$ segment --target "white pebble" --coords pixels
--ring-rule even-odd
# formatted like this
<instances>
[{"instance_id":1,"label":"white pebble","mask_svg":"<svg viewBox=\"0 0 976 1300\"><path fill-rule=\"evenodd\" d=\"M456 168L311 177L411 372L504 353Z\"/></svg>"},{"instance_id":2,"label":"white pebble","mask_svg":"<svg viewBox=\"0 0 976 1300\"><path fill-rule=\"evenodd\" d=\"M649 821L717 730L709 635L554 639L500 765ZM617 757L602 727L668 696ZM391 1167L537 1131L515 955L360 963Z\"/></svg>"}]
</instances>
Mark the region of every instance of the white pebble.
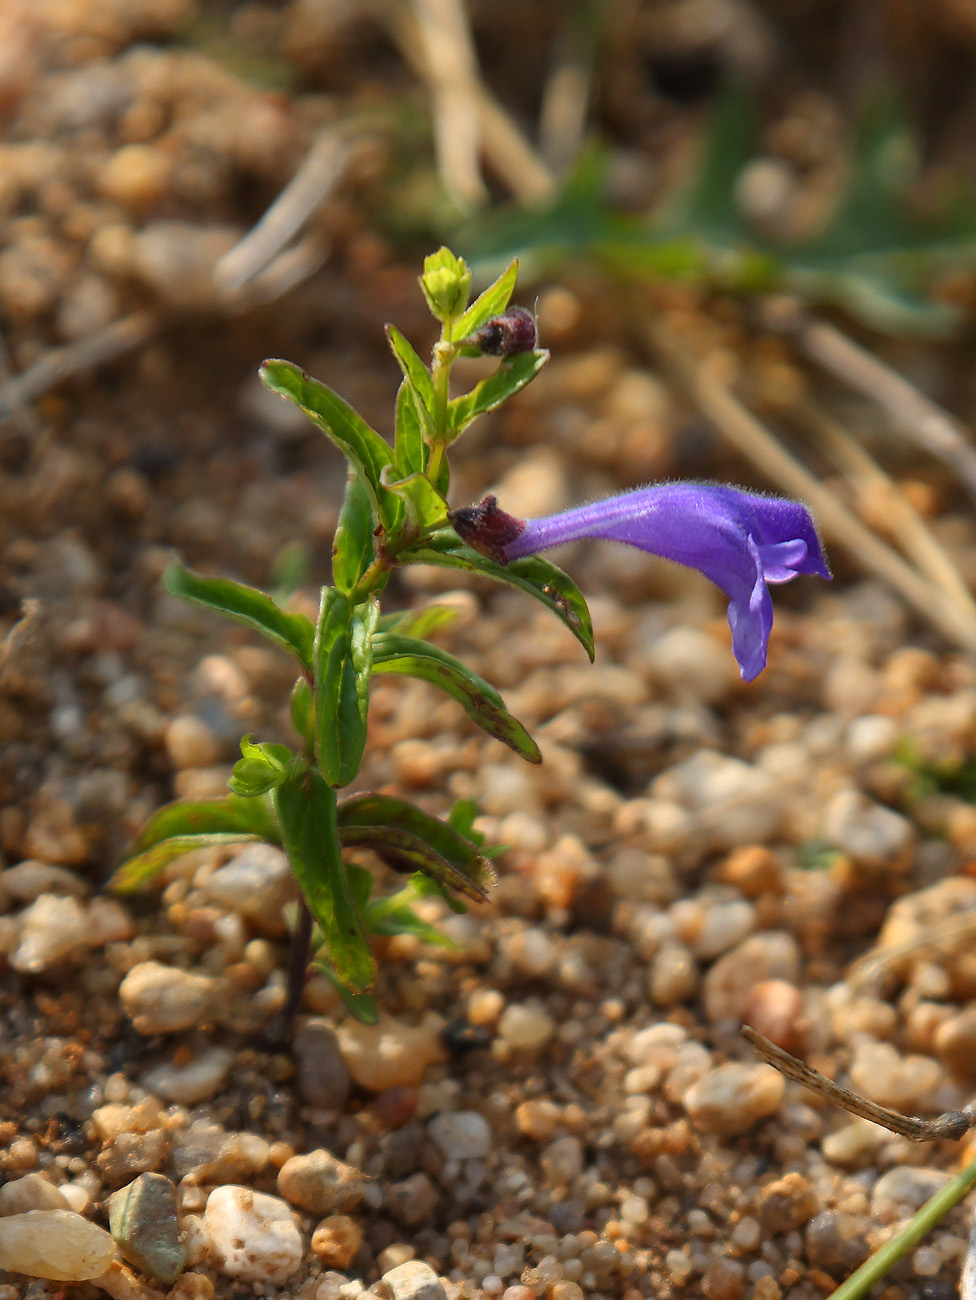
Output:
<instances>
[{"instance_id":1,"label":"white pebble","mask_svg":"<svg viewBox=\"0 0 976 1300\"><path fill-rule=\"evenodd\" d=\"M31 973L43 971L79 947L86 947L89 942L89 930L86 910L76 898L43 893L18 918L19 944L11 959L12 966L20 972Z\"/></svg>"},{"instance_id":2,"label":"white pebble","mask_svg":"<svg viewBox=\"0 0 976 1300\"><path fill-rule=\"evenodd\" d=\"M383 1274L380 1285L393 1300L446 1300L446 1290L432 1267L423 1261L413 1259L401 1264Z\"/></svg>"},{"instance_id":3,"label":"white pebble","mask_svg":"<svg viewBox=\"0 0 976 1300\"><path fill-rule=\"evenodd\" d=\"M223 1185L209 1195L203 1221L211 1237L213 1261L223 1275L249 1281L281 1285L300 1267L303 1257L303 1244L296 1215L281 1198L234 1185Z\"/></svg>"},{"instance_id":4,"label":"white pebble","mask_svg":"<svg viewBox=\"0 0 976 1300\"><path fill-rule=\"evenodd\" d=\"M745 1132L757 1121L770 1115L780 1106L785 1089L785 1080L778 1071L764 1064L727 1063L711 1070L688 1090L684 1098L685 1109L695 1126L701 1131L729 1136Z\"/></svg>"},{"instance_id":5,"label":"white pebble","mask_svg":"<svg viewBox=\"0 0 976 1300\"><path fill-rule=\"evenodd\" d=\"M473 1111L442 1112L428 1123L428 1130L432 1139L447 1160L461 1160L486 1157L492 1149L492 1131L487 1121L480 1113Z\"/></svg>"},{"instance_id":6,"label":"white pebble","mask_svg":"<svg viewBox=\"0 0 976 1300\"><path fill-rule=\"evenodd\" d=\"M510 1048L529 1051L541 1049L551 1040L556 1028L555 1023L539 1003L527 1002L523 1004L511 1004L506 1007L500 1018L498 1027L500 1037Z\"/></svg>"},{"instance_id":7,"label":"white pebble","mask_svg":"<svg viewBox=\"0 0 976 1300\"><path fill-rule=\"evenodd\" d=\"M185 1105L192 1105L211 1098L222 1085L230 1069L234 1054L225 1048L213 1047L203 1050L185 1065L165 1063L151 1069L143 1076L142 1085L148 1091L170 1101Z\"/></svg>"},{"instance_id":8,"label":"white pebble","mask_svg":"<svg viewBox=\"0 0 976 1300\"><path fill-rule=\"evenodd\" d=\"M119 995L126 1012L138 1032L147 1035L177 1031L194 1026L207 1016L213 1000L215 984L210 977L192 973L154 961L140 962L130 970L120 985Z\"/></svg>"}]
</instances>

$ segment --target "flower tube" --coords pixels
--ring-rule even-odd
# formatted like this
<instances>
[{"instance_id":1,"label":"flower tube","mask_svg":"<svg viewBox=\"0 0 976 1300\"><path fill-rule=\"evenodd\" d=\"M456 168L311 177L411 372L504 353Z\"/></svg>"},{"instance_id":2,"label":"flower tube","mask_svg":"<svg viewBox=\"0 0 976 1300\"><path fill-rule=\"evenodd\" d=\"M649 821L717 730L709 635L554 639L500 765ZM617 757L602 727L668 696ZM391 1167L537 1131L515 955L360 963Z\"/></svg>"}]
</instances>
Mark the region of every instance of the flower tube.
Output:
<instances>
[{"instance_id":1,"label":"flower tube","mask_svg":"<svg viewBox=\"0 0 976 1300\"><path fill-rule=\"evenodd\" d=\"M831 578L810 512L800 502L745 492L722 484L674 482L647 487L548 516L522 521L504 512L491 495L478 505L453 512L451 521L462 540L501 564L582 538L622 542L700 571L726 593L733 648L743 680L751 681L764 669L773 616L768 584L789 582L800 573Z\"/></svg>"}]
</instances>

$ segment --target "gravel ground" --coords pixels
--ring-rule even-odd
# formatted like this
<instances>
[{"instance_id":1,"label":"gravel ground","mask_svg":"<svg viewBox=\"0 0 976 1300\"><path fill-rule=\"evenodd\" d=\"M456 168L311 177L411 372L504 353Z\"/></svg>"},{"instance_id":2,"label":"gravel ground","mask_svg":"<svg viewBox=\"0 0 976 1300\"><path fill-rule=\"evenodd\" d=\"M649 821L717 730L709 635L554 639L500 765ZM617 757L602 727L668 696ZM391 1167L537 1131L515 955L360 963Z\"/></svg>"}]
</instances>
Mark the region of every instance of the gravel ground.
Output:
<instances>
[{"instance_id":1,"label":"gravel ground","mask_svg":"<svg viewBox=\"0 0 976 1300\"><path fill-rule=\"evenodd\" d=\"M963 1106L975 1084L976 811L952 783L917 770L976 762L976 664L917 627L884 587L840 566L832 586L802 581L778 593L769 668L751 688L738 681L721 600L703 579L624 549L576 547L557 556L591 597L599 654L591 667L567 632L523 598L476 584L457 592L439 571L411 571L390 588L394 601L453 600L462 612L443 642L496 684L542 745L544 765L530 769L419 682L377 679L363 787L402 793L441 813L459 796L477 799L488 840L508 844L490 905L457 917L426 905L458 947L446 952L400 936L382 948L379 1027L350 1023L324 979L310 979L292 1044L276 1049L264 1034L284 998L291 877L277 850L189 855L171 866L155 894L118 901L100 890L131 833L166 798L221 794L242 732L285 738L289 667L265 647L162 594L157 580L173 546L191 563L268 585L276 556L299 533L315 576L325 574L344 469L316 434L265 402L252 374L265 354L293 356L385 428L397 379L379 328L390 317L423 345L414 263L365 224L355 183L321 218L334 253L319 277L281 303L233 315L210 299L209 267L276 195L339 100L264 91L173 40L190 11L180 0L116 7L101 3L8 7L0 19L23 54L0 67L9 131L0 151L0 296L14 369L131 311L176 312L128 362L55 392L5 425L0 443L0 741L0 1267L0 1300L108 1294L117 1300L282 1297L402 1300L634 1300L703 1294L711 1300L813 1300L829 1291L975 1152L970 1142L915 1145L832 1109L756 1060L738 1032L743 1022L880 1103L923 1116ZM637 359L604 289L583 277L542 292L539 323L556 359L504 415L485 420L459 452L453 496L461 504L494 487L513 514L533 515L661 475L748 476L667 384ZM808 382L772 344L754 345L737 309L672 290L658 304L702 349L727 348L771 403ZM886 1299L952 1296L968 1225L961 1209L894 1272ZM897 470L965 575L976 573L976 521L946 483ZM313 6L290 5L281 20L296 49Z\"/></svg>"}]
</instances>

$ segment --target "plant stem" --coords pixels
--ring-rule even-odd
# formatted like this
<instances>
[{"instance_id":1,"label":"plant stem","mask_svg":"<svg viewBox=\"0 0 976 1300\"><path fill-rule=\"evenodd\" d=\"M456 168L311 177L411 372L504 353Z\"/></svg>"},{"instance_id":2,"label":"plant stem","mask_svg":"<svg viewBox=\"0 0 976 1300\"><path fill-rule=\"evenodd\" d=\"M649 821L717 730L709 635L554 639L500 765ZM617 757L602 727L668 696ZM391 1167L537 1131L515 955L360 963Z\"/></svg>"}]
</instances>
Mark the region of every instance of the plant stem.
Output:
<instances>
[{"instance_id":1,"label":"plant stem","mask_svg":"<svg viewBox=\"0 0 976 1300\"><path fill-rule=\"evenodd\" d=\"M827 1300L859 1300L880 1280L953 1208L976 1186L976 1159L926 1203L893 1238L873 1254L829 1296Z\"/></svg>"},{"instance_id":2,"label":"plant stem","mask_svg":"<svg viewBox=\"0 0 976 1300\"><path fill-rule=\"evenodd\" d=\"M434 432L426 474L427 479L436 485L440 474L447 438L447 416L449 397L450 368L455 358L454 348L450 341L451 320L443 321L441 338L435 346L431 373L434 396L434 408L432 414L434 422Z\"/></svg>"},{"instance_id":3,"label":"plant stem","mask_svg":"<svg viewBox=\"0 0 976 1300\"><path fill-rule=\"evenodd\" d=\"M283 1032L287 1033L299 1007L307 978L312 931L312 917L304 898L299 895L299 911L295 930L292 937L288 976L287 997L281 1015Z\"/></svg>"}]
</instances>

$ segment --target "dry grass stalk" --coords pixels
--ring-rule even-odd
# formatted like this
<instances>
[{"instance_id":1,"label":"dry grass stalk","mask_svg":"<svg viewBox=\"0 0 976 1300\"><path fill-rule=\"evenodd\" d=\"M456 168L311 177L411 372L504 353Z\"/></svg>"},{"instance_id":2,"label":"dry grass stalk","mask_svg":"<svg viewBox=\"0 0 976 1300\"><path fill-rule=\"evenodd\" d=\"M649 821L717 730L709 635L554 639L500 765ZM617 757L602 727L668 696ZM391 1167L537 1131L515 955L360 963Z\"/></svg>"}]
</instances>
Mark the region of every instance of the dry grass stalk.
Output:
<instances>
[{"instance_id":1,"label":"dry grass stalk","mask_svg":"<svg viewBox=\"0 0 976 1300\"><path fill-rule=\"evenodd\" d=\"M814 403L807 403L799 412L800 419L858 493L872 493L882 499L891 524L890 532L898 537L902 551L913 558L917 566L968 613L976 626L976 602L951 558L898 486L860 443L835 420Z\"/></svg>"},{"instance_id":2,"label":"dry grass stalk","mask_svg":"<svg viewBox=\"0 0 976 1300\"><path fill-rule=\"evenodd\" d=\"M961 1139L976 1122L976 1102L970 1103L961 1111L947 1112L931 1120L908 1116L879 1105L856 1093L839 1085L778 1046L749 1025L742 1025L742 1034L763 1059L791 1080L814 1092L825 1100L854 1115L880 1125L899 1136L918 1142L948 1138Z\"/></svg>"},{"instance_id":3,"label":"dry grass stalk","mask_svg":"<svg viewBox=\"0 0 976 1300\"><path fill-rule=\"evenodd\" d=\"M889 416L893 425L920 448L939 459L953 470L970 495L976 497L976 452L966 431L943 409L876 356L856 343L835 326L812 319L798 311L783 313L774 309L763 314L766 325L787 335L800 352L880 406Z\"/></svg>"},{"instance_id":4,"label":"dry grass stalk","mask_svg":"<svg viewBox=\"0 0 976 1300\"><path fill-rule=\"evenodd\" d=\"M353 144L338 131L328 130L319 135L292 179L249 232L216 263L213 279L220 290L230 292L238 291L270 266L317 208L332 194L346 173L353 151Z\"/></svg>"},{"instance_id":5,"label":"dry grass stalk","mask_svg":"<svg viewBox=\"0 0 976 1300\"><path fill-rule=\"evenodd\" d=\"M162 324L160 318L150 311L139 311L118 319L102 329L73 343L45 351L32 366L0 388L0 419L8 417L24 406L36 400L65 379L82 375L140 346L155 334Z\"/></svg>"}]
</instances>

